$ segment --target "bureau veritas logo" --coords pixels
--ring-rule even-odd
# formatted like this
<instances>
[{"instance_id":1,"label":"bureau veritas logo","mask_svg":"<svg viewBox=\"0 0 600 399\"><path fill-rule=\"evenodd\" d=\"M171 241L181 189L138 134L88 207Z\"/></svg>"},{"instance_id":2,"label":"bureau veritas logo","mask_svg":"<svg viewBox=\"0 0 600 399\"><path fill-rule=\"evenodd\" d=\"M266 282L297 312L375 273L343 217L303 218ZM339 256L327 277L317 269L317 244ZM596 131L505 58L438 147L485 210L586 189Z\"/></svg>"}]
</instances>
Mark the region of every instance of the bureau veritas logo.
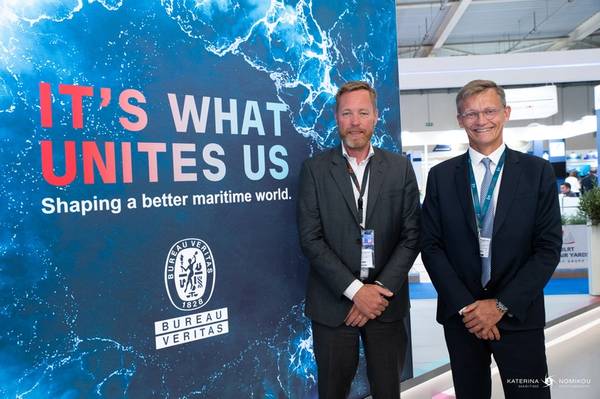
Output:
<instances>
[{"instance_id":1,"label":"bureau veritas logo","mask_svg":"<svg viewBox=\"0 0 600 399\"><path fill-rule=\"evenodd\" d=\"M165 285L168 296L174 307L183 311L192 311L203 307L210 301L215 287L215 264L213 255L207 243L200 239L194 238L186 238L175 243L170 249L166 259L164 275ZM155 340L156 349L158 350L199 341L229 333L228 307L196 312L154 322Z\"/></svg>"},{"instance_id":2,"label":"bureau veritas logo","mask_svg":"<svg viewBox=\"0 0 600 399\"><path fill-rule=\"evenodd\" d=\"M186 238L175 243L169 250L165 265L165 284L167 293L172 304L179 310L190 311L201 308L209 302L215 286L215 262L210 248L203 240L195 238Z\"/></svg>"}]
</instances>

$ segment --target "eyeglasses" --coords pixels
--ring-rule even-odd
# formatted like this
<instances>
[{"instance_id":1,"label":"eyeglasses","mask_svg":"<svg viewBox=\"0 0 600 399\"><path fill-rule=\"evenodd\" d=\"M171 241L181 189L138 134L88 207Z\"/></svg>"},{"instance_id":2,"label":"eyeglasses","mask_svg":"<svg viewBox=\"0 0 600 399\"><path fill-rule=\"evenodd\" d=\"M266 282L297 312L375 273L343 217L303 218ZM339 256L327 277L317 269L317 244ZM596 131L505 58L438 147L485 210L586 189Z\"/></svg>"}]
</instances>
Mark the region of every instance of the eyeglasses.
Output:
<instances>
[{"instance_id":1,"label":"eyeglasses","mask_svg":"<svg viewBox=\"0 0 600 399\"><path fill-rule=\"evenodd\" d=\"M500 109L496 108L488 108L481 111L469 111L459 114L460 117L465 120L469 122L472 122L478 119L479 115L479 114L483 114L486 119L490 120L496 117L500 111Z\"/></svg>"}]
</instances>

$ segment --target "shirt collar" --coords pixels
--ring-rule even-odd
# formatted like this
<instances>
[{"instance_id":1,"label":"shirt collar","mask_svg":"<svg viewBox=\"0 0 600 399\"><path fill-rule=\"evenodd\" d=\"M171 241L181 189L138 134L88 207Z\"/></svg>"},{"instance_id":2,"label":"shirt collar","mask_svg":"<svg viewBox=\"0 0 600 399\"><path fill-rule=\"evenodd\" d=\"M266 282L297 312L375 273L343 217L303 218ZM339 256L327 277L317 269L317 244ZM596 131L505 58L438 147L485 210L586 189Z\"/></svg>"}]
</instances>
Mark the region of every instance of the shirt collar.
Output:
<instances>
[{"instance_id":1,"label":"shirt collar","mask_svg":"<svg viewBox=\"0 0 600 399\"><path fill-rule=\"evenodd\" d=\"M356 161L356 158L349 156L346 149L344 145L343 144L341 145L342 149L342 153L345 158L349 161L352 159L352 160ZM374 149L372 145L370 143L369 145L369 152L367 156L363 162L361 163L363 163L367 162L370 158L374 156Z\"/></svg>"},{"instance_id":2,"label":"shirt collar","mask_svg":"<svg viewBox=\"0 0 600 399\"><path fill-rule=\"evenodd\" d=\"M480 153L471 147L468 148L470 158L473 165L479 165L483 159L487 157L491 160L494 165L498 164L503 153L506 148L506 146L503 142L502 145L490 154L486 156L486 155Z\"/></svg>"}]
</instances>

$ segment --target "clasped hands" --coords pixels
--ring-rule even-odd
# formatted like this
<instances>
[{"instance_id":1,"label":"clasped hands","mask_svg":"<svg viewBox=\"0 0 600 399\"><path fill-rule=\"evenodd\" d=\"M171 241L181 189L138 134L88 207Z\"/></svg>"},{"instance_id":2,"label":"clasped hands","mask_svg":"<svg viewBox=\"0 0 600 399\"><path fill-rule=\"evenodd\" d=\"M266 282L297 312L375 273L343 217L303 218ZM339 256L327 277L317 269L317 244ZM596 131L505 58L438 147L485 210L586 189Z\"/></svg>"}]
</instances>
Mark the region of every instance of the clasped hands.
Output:
<instances>
[{"instance_id":1,"label":"clasped hands","mask_svg":"<svg viewBox=\"0 0 600 399\"><path fill-rule=\"evenodd\" d=\"M479 339L488 340L500 340L500 333L497 327L497 324L503 316L505 314L497 308L495 299L486 299L484 300L479 300L465 307L462 314L465 327L470 331L468 332L475 334Z\"/></svg>"},{"instance_id":2,"label":"clasped hands","mask_svg":"<svg viewBox=\"0 0 600 399\"><path fill-rule=\"evenodd\" d=\"M373 319L381 315L390 302L386 299L392 297L393 293L388 289L378 285L372 284L364 284L356 293L353 298L353 305L345 319L345 323L347 326L358 327L364 326L368 320Z\"/></svg>"}]
</instances>

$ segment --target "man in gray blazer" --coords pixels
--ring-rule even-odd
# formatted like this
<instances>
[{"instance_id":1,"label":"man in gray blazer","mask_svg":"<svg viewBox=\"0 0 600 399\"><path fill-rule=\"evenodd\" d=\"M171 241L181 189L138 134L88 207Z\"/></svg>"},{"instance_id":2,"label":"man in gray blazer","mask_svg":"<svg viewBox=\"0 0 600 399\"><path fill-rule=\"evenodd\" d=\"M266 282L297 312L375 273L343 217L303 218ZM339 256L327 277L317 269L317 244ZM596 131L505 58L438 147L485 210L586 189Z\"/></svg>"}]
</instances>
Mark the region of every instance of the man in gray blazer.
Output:
<instances>
[{"instance_id":1,"label":"man in gray blazer","mask_svg":"<svg viewBox=\"0 0 600 399\"><path fill-rule=\"evenodd\" d=\"M403 321L408 312L409 305L407 276L418 252L420 217L419 193L413 169L409 161L403 156L372 147L370 142L378 117L375 91L367 82L348 82L337 92L335 116L342 145L322 153L304 162L301 173L298 201L298 225L302 249L310 263L305 313L312 320L313 342L318 371L319 398L346 398L358 365L359 335L364 345L371 393L375 399L400 397L400 377L406 351L406 333Z\"/></svg>"}]
</instances>

